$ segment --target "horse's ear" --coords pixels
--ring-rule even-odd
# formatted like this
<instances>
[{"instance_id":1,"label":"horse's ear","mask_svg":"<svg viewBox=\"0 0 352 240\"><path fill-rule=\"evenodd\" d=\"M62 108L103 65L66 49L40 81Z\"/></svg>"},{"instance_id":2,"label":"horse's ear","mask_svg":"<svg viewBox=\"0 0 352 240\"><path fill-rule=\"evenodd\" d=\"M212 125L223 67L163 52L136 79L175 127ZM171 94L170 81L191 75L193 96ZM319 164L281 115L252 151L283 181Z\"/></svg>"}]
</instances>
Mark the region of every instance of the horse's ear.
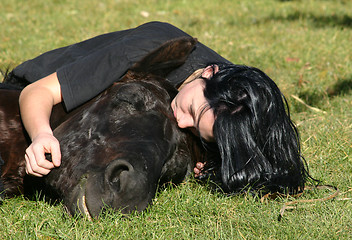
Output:
<instances>
[{"instance_id":1,"label":"horse's ear","mask_svg":"<svg viewBox=\"0 0 352 240\"><path fill-rule=\"evenodd\" d=\"M150 53L146 56L140 61L135 64L131 69L132 71L137 72L148 73L162 77L166 77L168 73L180 66L185 62L187 58L194 48L197 42L197 39L190 37L182 37L168 41L155 50Z\"/></svg>"},{"instance_id":2,"label":"horse's ear","mask_svg":"<svg viewBox=\"0 0 352 240\"><path fill-rule=\"evenodd\" d=\"M4 89L12 89L21 90L30 83L25 79L14 75L13 71L9 71L11 70L8 68L4 70L0 69L0 75L4 75L4 79L2 81L3 84L8 84L6 85L2 85L1 88ZM1 78L0 81L1 83Z\"/></svg>"}]
</instances>

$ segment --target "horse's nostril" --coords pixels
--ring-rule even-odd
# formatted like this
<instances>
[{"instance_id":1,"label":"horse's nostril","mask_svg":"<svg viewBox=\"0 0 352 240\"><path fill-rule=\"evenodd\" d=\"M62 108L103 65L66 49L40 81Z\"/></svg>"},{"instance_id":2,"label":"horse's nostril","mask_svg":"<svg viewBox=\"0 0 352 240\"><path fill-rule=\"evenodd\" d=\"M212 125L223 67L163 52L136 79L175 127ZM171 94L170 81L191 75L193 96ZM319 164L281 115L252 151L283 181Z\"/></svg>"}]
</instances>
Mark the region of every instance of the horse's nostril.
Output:
<instances>
[{"instance_id":1,"label":"horse's nostril","mask_svg":"<svg viewBox=\"0 0 352 240\"><path fill-rule=\"evenodd\" d=\"M126 175L122 173L126 173L133 170L133 166L131 164L124 160L115 160L108 165L105 171L105 182L109 187L114 189L116 191L120 191L122 182L126 176Z\"/></svg>"},{"instance_id":2,"label":"horse's nostril","mask_svg":"<svg viewBox=\"0 0 352 240\"><path fill-rule=\"evenodd\" d=\"M120 178L120 174L124 171L128 171L129 170L127 166L124 166L122 165L117 168L114 168L112 171L110 176L109 177L109 182L114 183L115 183L119 182Z\"/></svg>"}]
</instances>

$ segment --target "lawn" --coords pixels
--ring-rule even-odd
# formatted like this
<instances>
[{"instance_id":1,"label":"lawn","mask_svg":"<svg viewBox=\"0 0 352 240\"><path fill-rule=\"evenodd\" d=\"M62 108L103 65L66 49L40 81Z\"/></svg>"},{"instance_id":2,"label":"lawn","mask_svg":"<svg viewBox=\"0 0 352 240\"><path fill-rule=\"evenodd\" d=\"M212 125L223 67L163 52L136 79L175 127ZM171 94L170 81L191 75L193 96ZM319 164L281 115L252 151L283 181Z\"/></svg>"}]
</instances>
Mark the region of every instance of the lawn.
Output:
<instances>
[{"instance_id":1,"label":"lawn","mask_svg":"<svg viewBox=\"0 0 352 240\"><path fill-rule=\"evenodd\" d=\"M115 212L106 212L98 220L90 221L84 218L69 217L60 203L51 204L43 200L27 200L21 197L4 201L0 208L0 239L350 239L352 235L352 43L352 0L257 0L245 1L223 0L216 1L194 0L115 0L100 1L86 0L30 0L5 0L1 2L0 21L0 69L11 68L50 49L57 48L107 32L133 27L148 21L167 21L179 27L233 62L258 67L274 79L288 100L292 116L301 134L302 151L313 177L340 190L340 195L332 200L297 204L295 209L286 210L280 222L277 218L284 203L294 200L290 197L261 201L260 197L247 194L228 197L218 193L213 193L205 186L201 186L191 179L176 187L170 187L158 193L152 205L145 212L125 217ZM323 198L333 193L329 190L312 190L303 194L298 200Z\"/></svg>"}]
</instances>

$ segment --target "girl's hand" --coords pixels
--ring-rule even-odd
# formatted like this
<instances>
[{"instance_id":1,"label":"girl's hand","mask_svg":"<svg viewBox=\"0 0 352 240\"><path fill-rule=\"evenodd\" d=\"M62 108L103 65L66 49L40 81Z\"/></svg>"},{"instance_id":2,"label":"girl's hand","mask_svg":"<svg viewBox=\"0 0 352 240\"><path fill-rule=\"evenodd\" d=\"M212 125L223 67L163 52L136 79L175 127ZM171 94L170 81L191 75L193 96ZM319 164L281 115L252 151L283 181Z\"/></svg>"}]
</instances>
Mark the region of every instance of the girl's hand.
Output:
<instances>
[{"instance_id":1,"label":"girl's hand","mask_svg":"<svg viewBox=\"0 0 352 240\"><path fill-rule=\"evenodd\" d=\"M26 173L34 176L41 177L48 174L54 167L60 166L61 162L61 157L60 146L58 141L52 134L48 133L41 133L34 138L31 145L26 149L25 159L26 163ZM51 154L52 162L46 159L45 156L46 152Z\"/></svg>"},{"instance_id":2,"label":"girl's hand","mask_svg":"<svg viewBox=\"0 0 352 240\"><path fill-rule=\"evenodd\" d=\"M204 163L200 162L197 162L195 167L194 169L195 177L198 177L202 175L202 171L204 168Z\"/></svg>"}]
</instances>

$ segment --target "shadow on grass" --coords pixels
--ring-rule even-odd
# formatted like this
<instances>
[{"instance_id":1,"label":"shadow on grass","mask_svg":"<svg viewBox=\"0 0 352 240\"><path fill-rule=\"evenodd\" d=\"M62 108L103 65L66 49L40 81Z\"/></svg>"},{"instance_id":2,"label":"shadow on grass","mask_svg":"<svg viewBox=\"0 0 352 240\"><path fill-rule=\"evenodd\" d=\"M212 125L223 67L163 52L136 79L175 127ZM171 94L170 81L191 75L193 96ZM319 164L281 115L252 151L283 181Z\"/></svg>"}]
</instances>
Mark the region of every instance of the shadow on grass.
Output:
<instances>
[{"instance_id":1,"label":"shadow on grass","mask_svg":"<svg viewBox=\"0 0 352 240\"><path fill-rule=\"evenodd\" d=\"M24 194L25 199L32 201L43 201L51 205L56 205L60 204L61 200L60 196L55 192L45 185L44 180L44 178L40 178L28 175L26 175L24 179L24 191L23 196Z\"/></svg>"},{"instance_id":2,"label":"shadow on grass","mask_svg":"<svg viewBox=\"0 0 352 240\"><path fill-rule=\"evenodd\" d=\"M345 28L352 28L352 16L346 14L342 15L316 15L312 13L304 13L299 11L295 11L286 15L279 15L273 14L265 19L264 18L264 22L273 21L289 21L306 20L310 22L314 27L323 27L330 26L334 27L339 26Z\"/></svg>"},{"instance_id":3,"label":"shadow on grass","mask_svg":"<svg viewBox=\"0 0 352 240\"><path fill-rule=\"evenodd\" d=\"M341 95L350 94L352 91L352 76L351 79L342 79L338 80L335 84L331 86L327 89L327 93L329 97L333 97Z\"/></svg>"},{"instance_id":4,"label":"shadow on grass","mask_svg":"<svg viewBox=\"0 0 352 240\"><path fill-rule=\"evenodd\" d=\"M327 99L333 99L333 98L349 94L352 94L352 77L348 79L340 79L338 80L326 89L326 91L320 92L313 91L311 90L303 91L298 94L299 98L301 99L307 104L314 107L323 108Z\"/></svg>"}]
</instances>

